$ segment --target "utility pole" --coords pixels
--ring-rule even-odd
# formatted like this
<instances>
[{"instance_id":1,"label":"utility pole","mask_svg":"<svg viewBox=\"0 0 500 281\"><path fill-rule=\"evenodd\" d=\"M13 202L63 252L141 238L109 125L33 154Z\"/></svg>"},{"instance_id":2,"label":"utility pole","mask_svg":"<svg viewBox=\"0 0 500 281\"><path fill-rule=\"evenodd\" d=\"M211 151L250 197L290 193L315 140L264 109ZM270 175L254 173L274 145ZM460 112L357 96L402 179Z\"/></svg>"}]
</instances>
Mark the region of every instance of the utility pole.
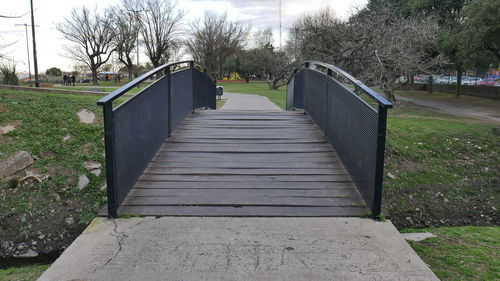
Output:
<instances>
[{"instance_id":1,"label":"utility pole","mask_svg":"<svg viewBox=\"0 0 500 281\"><path fill-rule=\"evenodd\" d=\"M28 64L29 80L30 86L32 86L32 82L31 69L30 62L29 47L28 32L27 28L28 26L29 25L25 23L23 24L15 24L15 26L23 26L25 27L26 37L27 54L28 60Z\"/></svg>"},{"instance_id":2,"label":"utility pole","mask_svg":"<svg viewBox=\"0 0 500 281\"><path fill-rule=\"evenodd\" d=\"M32 33L33 47L34 67L35 83L35 87L39 87L40 86L39 83L38 68L36 51L36 47L35 30L34 14L33 9L33 0L30 0L31 8L31 21Z\"/></svg>"},{"instance_id":3,"label":"utility pole","mask_svg":"<svg viewBox=\"0 0 500 281\"><path fill-rule=\"evenodd\" d=\"M281 7L282 1L280 0L279 3L279 41L280 39L279 46L281 52L282 46L282 20Z\"/></svg>"}]
</instances>

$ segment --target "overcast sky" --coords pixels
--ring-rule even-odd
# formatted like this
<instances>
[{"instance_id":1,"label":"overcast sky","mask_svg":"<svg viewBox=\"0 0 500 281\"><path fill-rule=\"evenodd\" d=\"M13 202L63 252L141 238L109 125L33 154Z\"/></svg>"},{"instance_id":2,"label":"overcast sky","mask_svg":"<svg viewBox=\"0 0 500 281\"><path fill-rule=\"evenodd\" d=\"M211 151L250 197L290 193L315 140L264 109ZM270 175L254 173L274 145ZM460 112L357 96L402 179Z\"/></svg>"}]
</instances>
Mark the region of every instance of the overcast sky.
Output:
<instances>
[{"instance_id":1,"label":"overcast sky","mask_svg":"<svg viewBox=\"0 0 500 281\"><path fill-rule=\"evenodd\" d=\"M55 28L55 24L62 21L70 12L72 8L84 5L88 7L96 6L100 9L121 2L117 0L33 0L35 9L36 40L38 57L39 72L41 73L53 66L69 71L73 69L73 62L62 56L62 46L68 43ZM202 16L206 10L214 10L218 12L227 12L230 19L234 21L243 20L249 20L254 31L260 28L272 27L274 32L275 46L279 46L279 0L178 0L178 7L186 11L187 15L184 21L187 23ZM24 26L16 26L16 24L31 23L29 11L29 0L2 0L0 15L26 15L19 19L10 19L0 18L0 45L12 42L17 42L10 47L3 49L2 53L15 60L19 72L27 71L27 55L25 30ZM306 13L328 7L335 11L338 16L344 18L350 14L353 7L361 7L366 4L367 0L282 0L282 42L285 43L289 28L297 18ZM33 71L33 65L31 35L31 29L28 30L31 65ZM146 56L141 52L141 63L147 61Z\"/></svg>"}]
</instances>

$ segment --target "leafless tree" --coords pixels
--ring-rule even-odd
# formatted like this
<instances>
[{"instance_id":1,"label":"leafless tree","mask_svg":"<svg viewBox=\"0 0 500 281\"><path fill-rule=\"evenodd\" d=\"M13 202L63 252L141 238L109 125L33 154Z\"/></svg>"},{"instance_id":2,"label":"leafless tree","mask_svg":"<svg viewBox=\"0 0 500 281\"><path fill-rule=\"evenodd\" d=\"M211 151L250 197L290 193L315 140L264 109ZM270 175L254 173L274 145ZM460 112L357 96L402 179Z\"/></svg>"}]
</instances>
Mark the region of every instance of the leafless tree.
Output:
<instances>
[{"instance_id":1,"label":"leafless tree","mask_svg":"<svg viewBox=\"0 0 500 281\"><path fill-rule=\"evenodd\" d=\"M429 74L435 69L446 63L443 55L437 52L437 45L438 26L436 22L430 18L406 18L396 14L388 7L365 17L351 21L349 28L350 32L350 39L345 45L344 56L350 60L348 67L362 79L381 88L389 100L395 101L395 90L406 82L405 78L421 73Z\"/></svg>"},{"instance_id":2,"label":"leafless tree","mask_svg":"<svg viewBox=\"0 0 500 281\"><path fill-rule=\"evenodd\" d=\"M195 21L191 25L191 31L190 38L186 40L187 51L192 55L194 59L204 65L208 70L209 74L215 77L221 74L224 63L229 56L235 54L238 50L242 49L249 35L250 25L246 22L232 22L228 20L227 14L218 14L212 11L206 11L203 19Z\"/></svg>"},{"instance_id":3,"label":"leafless tree","mask_svg":"<svg viewBox=\"0 0 500 281\"><path fill-rule=\"evenodd\" d=\"M271 47L273 42L273 34L271 26L266 28L257 30L253 35L253 39L255 47L256 48L260 48Z\"/></svg>"},{"instance_id":4,"label":"leafless tree","mask_svg":"<svg viewBox=\"0 0 500 281\"><path fill-rule=\"evenodd\" d=\"M332 63L342 68L367 83L381 88L389 100L395 101L394 91L406 81L403 77L413 76L418 73L430 73L434 68L443 64L445 59L436 50L438 25L430 18L406 18L397 14L388 7L369 13L358 13L345 22L340 20L327 10L303 17L295 23L293 31L295 48L302 59L318 60Z\"/></svg>"},{"instance_id":5,"label":"leafless tree","mask_svg":"<svg viewBox=\"0 0 500 281\"><path fill-rule=\"evenodd\" d=\"M124 11L119 8L121 7L113 7L112 11L114 30L115 28L115 35L113 39L113 46L116 51L117 55L117 60L123 64L127 68L129 80L130 82L133 78L133 60L132 53L137 46L137 42L139 34L139 26L136 15L132 12Z\"/></svg>"},{"instance_id":6,"label":"leafless tree","mask_svg":"<svg viewBox=\"0 0 500 281\"><path fill-rule=\"evenodd\" d=\"M123 5L125 9L135 14L140 27L140 33L146 48L146 53L154 67L157 67L168 62L178 51L181 45L180 37L182 20L186 13L176 8L176 3L171 0L123 0Z\"/></svg>"},{"instance_id":7,"label":"leafless tree","mask_svg":"<svg viewBox=\"0 0 500 281\"><path fill-rule=\"evenodd\" d=\"M74 44L66 47L66 56L78 62L83 63L88 66L91 71L94 85L98 84L98 69L109 60L113 50L112 40L114 36L114 31L112 23L112 19L109 10L105 10L103 14L98 13L97 10L92 11L85 7L78 9L74 7L69 17L65 18L63 22L57 24L56 28L62 33L65 38Z\"/></svg>"}]
</instances>

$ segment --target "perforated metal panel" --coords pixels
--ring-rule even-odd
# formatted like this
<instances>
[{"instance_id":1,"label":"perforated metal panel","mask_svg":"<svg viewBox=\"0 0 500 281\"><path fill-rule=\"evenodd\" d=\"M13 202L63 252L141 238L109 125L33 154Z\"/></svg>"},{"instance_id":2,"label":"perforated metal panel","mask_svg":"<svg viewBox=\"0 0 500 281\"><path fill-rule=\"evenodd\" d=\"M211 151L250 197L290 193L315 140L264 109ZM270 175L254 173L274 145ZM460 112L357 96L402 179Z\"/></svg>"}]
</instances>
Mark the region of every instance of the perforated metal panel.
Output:
<instances>
[{"instance_id":1,"label":"perforated metal panel","mask_svg":"<svg viewBox=\"0 0 500 281\"><path fill-rule=\"evenodd\" d=\"M294 84L295 78L293 77L288 81L287 88L286 105L286 109L289 110L293 108L294 87Z\"/></svg>"},{"instance_id":2,"label":"perforated metal panel","mask_svg":"<svg viewBox=\"0 0 500 281\"><path fill-rule=\"evenodd\" d=\"M203 73L195 69L191 71L193 71L194 83L194 107L199 108L207 106L213 109L217 108L216 107L216 87L213 81L211 81L210 77L204 73Z\"/></svg>"},{"instance_id":3,"label":"perforated metal panel","mask_svg":"<svg viewBox=\"0 0 500 281\"><path fill-rule=\"evenodd\" d=\"M172 103L170 107L172 111L171 116L171 129L174 129L193 109L193 69L187 69L178 72L172 73L170 78L171 84L171 101Z\"/></svg>"},{"instance_id":4,"label":"perforated metal panel","mask_svg":"<svg viewBox=\"0 0 500 281\"><path fill-rule=\"evenodd\" d=\"M293 102L293 107L299 109L303 109L304 107L304 71L300 71L302 72L297 73L294 78L294 83Z\"/></svg>"},{"instance_id":5,"label":"perforated metal panel","mask_svg":"<svg viewBox=\"0 0 500 281\"><path fill-rule=\"evenodd\" d=\"M378 114L373 108L356 95L350 90L332 78L328 76L328 105L326 135L336 150L369 207L373 209L373 196L375 188L375 177L377 149Z\"/></svg>"},{"instance_id":6,"label":"perforated metal panel","mask_svg":"<svg viewBox=\"0 0 500 281\"><path fill-rule=\"evenodd\" d=\"M115 109L113 113L115 170L116 176L116 184L117 188L116 193L117 203L120 204L126 196L130 189L139 177L168 135L168 105L167 90L168 84L167 79L164 77L159 79L129 100Z\"/></svg>"},{"instance_id":7,"label":"perforated metal panel","mask_svg":"<svg viewBox=\"0 0 500 281\"><path fill-rule=\"evenodd\" d=\"M383 145L385 138L385 125L379 127L386 122L379 122L379 114L376 109L364 101L351 90L338 81L325 73L306 68L294 76L290 83L294 83L294 87L289 87L287 94L289 99L293 101L292 107L299 108L303 101L305 111L323 131L340 157L365 201L372 211L378 215L380 211L380 196L382 188L381 171L383 167ZM380 136L379 132L384 132Z\"/></svg>"},{"instance_id":8,"label":"perforated metal panel","mask_svg":"<svg viewBox=\"0 0 500 281\"><path fill-rule=\"evenodd\" d=\"M308 69L304 69L304 80L306 81L304 84L304 91L306 94L304 95L305 109L306 111L321 129L325 131L326 110L327 94L327 78L324 74Z\"/></svg>"}]
</instances>

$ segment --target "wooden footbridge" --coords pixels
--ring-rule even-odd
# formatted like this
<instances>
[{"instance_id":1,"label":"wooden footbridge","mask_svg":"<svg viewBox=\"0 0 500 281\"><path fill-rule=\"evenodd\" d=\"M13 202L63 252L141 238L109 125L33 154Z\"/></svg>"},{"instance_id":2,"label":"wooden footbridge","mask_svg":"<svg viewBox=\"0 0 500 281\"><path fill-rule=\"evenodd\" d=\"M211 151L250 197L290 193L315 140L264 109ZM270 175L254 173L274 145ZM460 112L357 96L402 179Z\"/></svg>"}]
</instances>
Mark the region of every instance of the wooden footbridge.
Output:
<instances>
[{"instance_id":1,"label":"wooden footbridge","mask_svg":"<svg viewBox=\"0 0 500 281\"><path fill-rule=\"evenodd\" d=\"M215 84L194 61L185 61L162 66L138 78L100 100L98 104L103 106L104 116L108 206L101 214L113 217L123 214L165 216L260 216L264 217L303 216L362 216L370 211L374 217L380 214L382 190L386 113L391 103L343 71L331 65L317 62L307 62L293 74L289 81L287 91L287 111L214 111L216 105ZM118 105L112 105L114 101L139 84L154 77L154 82L134 96Z\"/></svg>"}]
</instances>

